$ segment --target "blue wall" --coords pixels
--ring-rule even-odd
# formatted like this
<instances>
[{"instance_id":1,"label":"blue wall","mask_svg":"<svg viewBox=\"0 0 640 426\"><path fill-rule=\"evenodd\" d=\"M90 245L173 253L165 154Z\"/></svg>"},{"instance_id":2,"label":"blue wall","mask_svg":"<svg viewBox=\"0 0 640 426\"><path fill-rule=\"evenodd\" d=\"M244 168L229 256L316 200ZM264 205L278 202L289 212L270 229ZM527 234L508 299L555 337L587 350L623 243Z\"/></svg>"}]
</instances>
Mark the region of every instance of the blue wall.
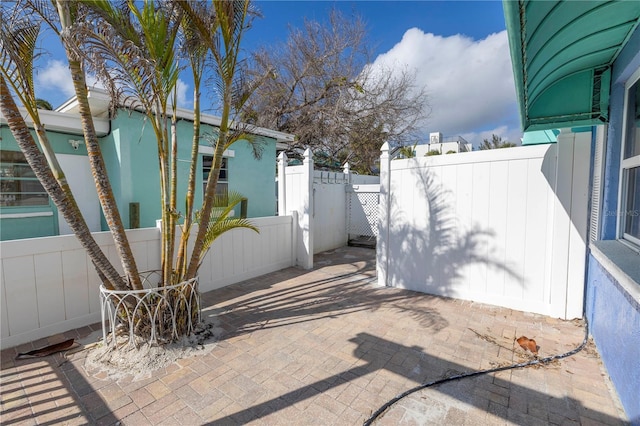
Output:
<instances>
[{"instance_id":1,"label":"blue wall","mask_svg":"<svg viewBox=\"0 0 640 426\"><path fill-rule=\"evenodd\" d=\"M264 138L256 138L255 142L264 144L261 159L258 161L254 158L250 144L245 141L239 141L230 148L235 151L235 157L228 159L229 171L229 189L240 193L248 199L248 206L247 217L253 217L274 216L276 209L276 185L275 181L276 169L276 156L275 141ZM240 215L238 207L235 214Z\"/></svg>"},{"instance_id":2,"label":"blue wall","mask_svg":"<svg viewBox=\"0 0 640 426\"><path fill-rule=\"evenodd\" d=\"M607 240L616 239L616 226L618 202L618 192L620 173L623 124L623 116L625 84L630 77L640 66L640 27L637 27L615 62L612 71L612 80L610 96L610 118L607 137L607 145L602 183L604 181L601 218L600 239Z\"/></svg>"},{"instance_id":3,"label":"blue wall","mask_svg":"<svg viewBox=\"0 0 640 426\"><path fill-rule=\"evenodd\" d=\"M599 262L590 255L588 268L587 311L591 334L595 340L600 354L623 405L627 415L633 424L640 424L640 304L630 296Z\"/></svg>"},{"instance_id":4,"label":"blue wall","mask_svg":"<svg viewBox=\"0 0 640 426\"><path fill-rule=\"evenodd\" d=\"M593 256L589 255L586 302L586 314L590 324L590 331L595 341L607 370L628 416L632 423L640 425L640 311L640 301L636 299L623 288L607 269L600 264ZM640 28L637 28L618 57L612 69L612 82L610 96L610 120L608 129L604 168L599 240L613 240L617 239L616 228L618 201L619 182L621 163L623 110L625 85L631 76L640 66Z\"/></svg>"}]
</instances>

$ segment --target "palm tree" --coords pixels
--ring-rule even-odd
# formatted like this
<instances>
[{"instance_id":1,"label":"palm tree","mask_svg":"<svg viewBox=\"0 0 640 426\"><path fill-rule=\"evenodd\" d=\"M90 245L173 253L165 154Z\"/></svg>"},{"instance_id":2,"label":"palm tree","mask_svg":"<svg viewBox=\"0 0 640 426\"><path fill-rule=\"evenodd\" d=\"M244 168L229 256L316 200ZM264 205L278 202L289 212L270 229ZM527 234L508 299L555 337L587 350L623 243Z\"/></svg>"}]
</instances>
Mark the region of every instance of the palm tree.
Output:
<instances>
[{"instance_id":1,"label":"palm tree","mask_svg":"<svg viewBox=\"0 0 640 426\"><path fill-rule=\"evenodd\" d=\"M199 32L200 36L207 46L213 58L215 85L221 96L222 114L218 133L214 145L214 152L212 170L208 177L202 209L200 211L200 225L194 242L194 246L185 275L186 279L194 277L208 248L207 230L211 228L202 224L210 224L215 203L215 193L224 151L240 139L253 140L234 120L235 115L243 108L255 88L245 80L239 55L242 38L247 28L247 20L250 13L250 0L213 0L214 19L210 19L211 14L203 15L188 2L178 3L189 19L192 27ZM259 146L254 144L254 152L258 154Z\"/></svg>"},{"instance_id":2,"label":"palm tree","mask_svg":"<svg viewBox=\"0 0 640 426\"><path fill-rule=\"evenodd\" d=\"M201 128L200 116L201 112L201 85L205 72L205 67L209 49L201 34L187 14L182 19L181 25L183 54L188 58L194 83L193 133L190 157L190 166L185 203L185 212L180 243L178 250L176 262L176 275L184 276L187 266L187 250L193 222L196 179ZM206 17L209 21L207 26L214 32L216 28L215 15L205 3L194 3L190 6L197 16Z\"/></svg>"},{"instance_id":3,"label":"palm tree","mask_svg":"<svg viewBox=\"0 0 640 426\"><path fill-rule=\"evenodd\" d=\"M53 110L53 105L52 107L51 103L44 99L38 98L36 101L37 108L45 110L49 110L49 111Z\"/></svg>"},{"instance_id":4,"label":"palm tree","mask_svg":"<svg viewBox=\"0 0 640 426\"><path fill-rule=\"evenodd\" d=\"M121 218L108 176L90 109L88 98L88 93L85 74L83 69L82 52L72 29L78 19L78 3L66 0L55 0L55 5L58 15L60 26L59 34L66 52L72 79L77 99L87 152L95 185L103 212L119 255L126 279L132 289L142 289L142 285L133 254L125 232L125 228ZM51 26L56 31L55 26Z\"/></svg>"},{"instance_id":5,"label":"palm tree","mask_svg":"<svg viewBox=\"0 0 640 426\"><path fill-rule=\"evenodd\" d=\"M198 268L212 240L209 234L214 228L219 231L222 223L230 229L240 226L255 229L248 221L237 219L220 221L221 217L211 214L216 201L215 190L224 152L232 144L240 139L251 140L250 135L231 126L231 110L242 105L247 96L245 81L237 78L237 63L241 34L246 28L248 2L214 2L212 9L201 3L178 2L163 3L161 8L149 0L140 7L131 1L125 9L119 9L106 2L96 1L85 2L101 24L86 33L87 51L92 52L91 62L116 99L125 96L133 106L139 106L145 113L155 133L158 151L162 202L162 256L163 283L168 284L188 280L196 276ZM200 142L200 86L206 70L207 57L213 57L217 76L224 72L225 84L221 86L223 112L219 131L214 139L214 160L202 206L198 213L197 221L201 224L191 256L194 267L187 270L187 250L191 227L195 219L193 203L196 183L198 149ZM176 195L177 191L177 138L175 126L175 109L171 114L169 108L176 106L175 99L169 99L176 88L179 68L176 46L180 29L182 30L183 44L195 82L194 97L194 129L191 151L191 164L187 187L186 209L175 268L173 264L175 240L175 227L178 221ZM222 31L233 32L235 37L222 44L226 50L221 52L219 41Z\"/></svg>"},{"instance_id":6,"label":"palm tree","mask_svg":"<svg viewBox=\"0 0 640 426\"><path fill-rule=\"evenodd\" d=\"M173 282L172 263L174 251L175 227L177 220L175 192L176 174L174 156L176 148L170 136L169 114L170 100L177 83L179 72L176 53L176 42L179 25L173 18L171 4L167 4L168 9L158 8L153 1L145 1L140 9L138 3L130 2L121 9L108 2L98 0L82 2L92 17L92 24L76 29L82 38L89 61L115 100L125 99L128 107L141 109L146 115L156 137L159 167L162 231L161 259L162 283Z\"/></svg>"},{"instance_id":7,"label":"palm tree","mask_svg":"<svg viewBox=\"0 0 640 426\"><path fill-rule=\"evenodd\" d=\"M502 148L515 147L516 144L507 141L503 141L501 137L493 133L491 141L485 138L479 148L481 150L497 149Z\"/></svg>"},{"instance_id":8,"label":"palm tree","mask_svg":"<svg viewBox=\"0 0 640 426\"><path fill-rule=\"evenodd\" d=\"M417 143L412 146L401 146L399 150L399 156L402 158L411 158L415 157L415 148L417 144Z\"/></svg>"},{"instance_id":9,"label":"palm tree","mask_svg":"<svg viewBox=\"0 0 640 426\"><path fill-rule=\"evenodd\" d=\"M210 8L201 4L182 1L167 1L157 5L151 0L140 3L131 1L117 5L101 0L74 1L52 0L56 10L51 10L36 0L25 0L60 37L66 50L80 108L84 135L94 178L103 210L120 254L126 282L112 276L111 270L94 259L98 272L104 281L117 288L141 289L138 273L111 190L88 104L84 69L88 67L93 70L110 91L113 100L119 105L142 110L153 129L157 143L162 211L161 285L170 285L194 278L203 259L214 240L225 231L239 227L257 230L247 219L230 219L229 214L242 198L239 194L230 194L224 201L224 208L212 209L222 201L214 196L224 151L240 139L254 142L243 127L235 122L235 118L255 87L244 79L239 54L242 35L246 29L249 6L249 0L233 1L216 0ZM195 91L194 128L191 153L192 159L188 183L187 210L176 264L174 268L175 228L179 221L177 210L177 170L176 89L180 67L177 52L180 29L196 85ZM200 84L207 70L207 58L212 59L214 75L218 91L221 95L222 115L219 131L212 139L214 150L213 166L208 178L203 204L196 213L193 205L197 169L196 165L200 135ZM27 140L28 130L11 99L3 88L2 107L11 121L16 139ZM49 179L47 172L56 169L55 154L45 149L45 155L51 154L48 164L31 162L43 180ZM16 85L12 87L24 104L32 105L32 85ZM187 252L190 229L193 223L200 223L190 258ZM23 61L13 75L29 74L32 61ZM39 124L36 106L29 110ZM71 213L67 221L80 214L79 210ZM194 315L193 311L186 309L180 315ZM254 143L254 153L259 154L260 145ZM38 152L28 155L36 160ZM37 34L29 40L34 45ZM54 186L47 181L47 188Z\"/></svg>"},{"instance_id":10,"label":"palm tree","mask_svg":"<svg viewBox=\"0 0 640 426\"><path fill-rule=\"evenodd\" d=\"M28 163L88 254L94 264L105 287L112 289L126 290L126 285L93 238L74 198L63 171L57 161L38 112L38 100L33 89L33 66L36 41L40 30L40 25L28 19L15 8L10 16L3 7L0 17L1 26L0 33L1 52L0 107L16 140ZM40 145L44 152L39 150L13 98L9 85L27 111L33 122Z\"/></svg>"}]
</instances>

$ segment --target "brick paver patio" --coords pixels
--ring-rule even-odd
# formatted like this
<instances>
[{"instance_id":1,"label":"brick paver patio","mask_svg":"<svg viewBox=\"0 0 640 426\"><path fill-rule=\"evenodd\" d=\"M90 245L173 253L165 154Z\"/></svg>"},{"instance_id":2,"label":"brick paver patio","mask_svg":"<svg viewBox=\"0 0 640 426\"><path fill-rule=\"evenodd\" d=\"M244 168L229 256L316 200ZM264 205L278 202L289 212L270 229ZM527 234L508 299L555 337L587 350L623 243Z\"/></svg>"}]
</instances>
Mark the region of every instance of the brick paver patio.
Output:
<instances>
[{"instance_id":1,"label":"brick paver patio","mask_svg":"<svg viewBox=\"0 0 640 426\"><path fill-rule=\"evenodd\" d=\"M291 268L202 295L205 316L217 316L224 334L210 353L180 360L140 381L129 377L115 381L84 371L85 352L26 360L14 360L15 354L71 337L82 338L98 328L98 324L2 352L1 391L1 424L196 425L202 424L309 425L359 425L390 398L421 383L460 373L520 362L530 358L513 340L522 335L536 339L542 357L569 351L581 343L585 329L580 321L567 322L502 308L375 286L375 251L362 248L345 248L317 256L314 271ZM592 342L583 351L547 366L517 369L456 381L418 391L389 408L375 423L381 425L484 424L627 424Z\"/></svg>"}]
</instances>

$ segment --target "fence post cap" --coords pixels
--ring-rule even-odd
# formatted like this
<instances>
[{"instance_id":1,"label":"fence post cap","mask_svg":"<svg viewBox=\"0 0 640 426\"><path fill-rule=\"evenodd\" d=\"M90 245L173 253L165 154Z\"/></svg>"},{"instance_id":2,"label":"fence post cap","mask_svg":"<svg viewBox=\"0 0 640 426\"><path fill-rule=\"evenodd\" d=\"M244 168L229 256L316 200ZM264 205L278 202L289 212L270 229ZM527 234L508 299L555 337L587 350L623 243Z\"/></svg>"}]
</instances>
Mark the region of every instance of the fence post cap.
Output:
<instances>
[{"instance_id":1,"label":"fence post cap","mask_svg":"<svg viewBox=\"0 0 640 426\"><path fill-rule=\"evenodd\" d=\"M380 149L380 151L384 152L387 151L387 153L390 149L388 142L385 142Z\"/></svg>"}]
</instances>

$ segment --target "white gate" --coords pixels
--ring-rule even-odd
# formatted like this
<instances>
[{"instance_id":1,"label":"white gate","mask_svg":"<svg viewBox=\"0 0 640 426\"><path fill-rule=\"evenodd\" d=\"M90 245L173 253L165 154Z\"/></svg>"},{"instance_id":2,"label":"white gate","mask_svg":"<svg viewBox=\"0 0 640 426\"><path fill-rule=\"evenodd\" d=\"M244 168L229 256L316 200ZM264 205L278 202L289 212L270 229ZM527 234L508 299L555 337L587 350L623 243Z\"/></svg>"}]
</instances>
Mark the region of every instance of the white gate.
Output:
<instances>
[{"instance_id":1,"label":"white gate","mask_svg":"<svg viewBox=\"0 0 640 426\"><path fill-rule=\"evenodd\" d=\"M347 205L347 228L348 240L350 245L375 245L377 234L378 209L380 190L380 184L364 184L360 185L350 185L346 187Z\"/></svg>"}]
</instances>

